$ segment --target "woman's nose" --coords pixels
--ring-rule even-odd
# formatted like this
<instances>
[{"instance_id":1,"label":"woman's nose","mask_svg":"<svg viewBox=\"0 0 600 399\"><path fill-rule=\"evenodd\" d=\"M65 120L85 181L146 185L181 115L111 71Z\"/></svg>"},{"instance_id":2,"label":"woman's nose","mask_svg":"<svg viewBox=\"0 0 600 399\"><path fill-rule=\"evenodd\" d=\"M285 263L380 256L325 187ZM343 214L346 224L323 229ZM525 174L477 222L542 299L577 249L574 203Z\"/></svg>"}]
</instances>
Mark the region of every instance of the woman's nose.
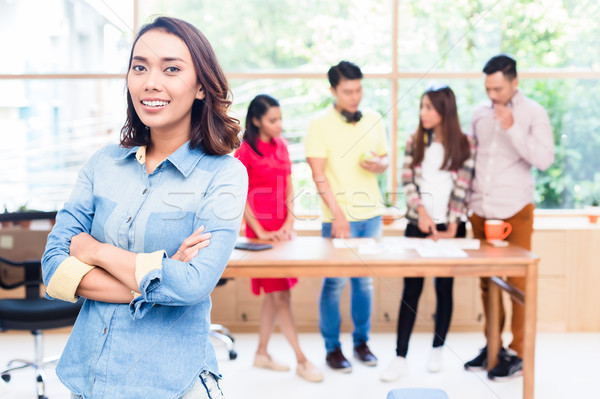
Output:
<instances>
[{"instance_id":1,"label":"woman's nose","mask_svg":"<svg viewBox=\"0 0 600 399\"><path fill-rule=\"evenodd\" d=\"M145 91L159 90L160 86L160 77L158 73L154 71L149 71L146 75L146 79L144 83L144 87Z\"/></svg>"}]
</instances>

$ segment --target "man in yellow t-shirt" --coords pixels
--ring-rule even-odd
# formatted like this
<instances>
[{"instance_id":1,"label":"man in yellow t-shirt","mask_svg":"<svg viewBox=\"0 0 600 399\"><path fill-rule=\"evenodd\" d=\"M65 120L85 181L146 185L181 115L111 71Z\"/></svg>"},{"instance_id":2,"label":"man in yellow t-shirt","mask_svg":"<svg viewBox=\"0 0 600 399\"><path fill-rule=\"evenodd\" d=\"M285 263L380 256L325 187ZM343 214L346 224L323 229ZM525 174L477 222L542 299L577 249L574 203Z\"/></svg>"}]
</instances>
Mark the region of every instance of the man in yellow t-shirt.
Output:
<instances>
[{"instance_id":1,"label":"man in yellow t-shirt","mask_svg":"<svg viewBox=\"0 0 600 399\"><path fill-rule=\"evenodd\" d=\"M362 237L377 237L381 235L382 225L383 204L376 175L384 172L388 166L387 143L384 127L379 114L371 110L358 111L363 94L361 80L363 75L359 67L349 61L342 61L329 69L328 76L335 103L333 107L326 110L311 122L305 141L307 160L312 170L313 178L321 198L323 211L322 236L337 238ZM341 294L347 282L348 278L325 278L320 299L320 329L325 341L327 365L336 371L351 372L352 366L342 353L339 339L341 319L339 306ZM372 354L367 345L370 323L373 289L371 277L350 278L352 287L351 310L354 327L353 335L354 357L367 366L377 365L377 358Z\"/></svg>"}]
</instances>

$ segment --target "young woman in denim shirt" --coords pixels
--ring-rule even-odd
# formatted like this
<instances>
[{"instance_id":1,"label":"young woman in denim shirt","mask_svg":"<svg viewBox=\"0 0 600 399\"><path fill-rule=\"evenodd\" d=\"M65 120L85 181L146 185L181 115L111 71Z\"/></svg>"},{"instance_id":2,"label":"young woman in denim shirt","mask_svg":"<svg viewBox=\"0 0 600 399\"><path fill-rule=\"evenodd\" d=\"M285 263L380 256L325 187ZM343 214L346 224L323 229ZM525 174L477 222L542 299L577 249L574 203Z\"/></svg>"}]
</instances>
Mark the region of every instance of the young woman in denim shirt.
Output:
<instances>
[{"instance_id":1,"label":"young woman in denim shirt","mask_svg":"<svg viewBox=\"0 0 600 399\"><path fill-rule=\"evenodd\" d=\"M86 299L56 370L59 377L76 398L221 398L218 368L213 347L209 340L211 293L226 265L239 231L247 192L247 175L244 166L228 154L239 145L239 123L226 114L230 105L228 85L210 44L201 32L189 23L173 18L161 17L142 28L133 44L127 76L127 120L122 130L121 145L109 145L96 152L81 170L72 195L58 214L43 257L44 280L49 298L74 301L80 296Z\"/></svg>"}]
</instances>

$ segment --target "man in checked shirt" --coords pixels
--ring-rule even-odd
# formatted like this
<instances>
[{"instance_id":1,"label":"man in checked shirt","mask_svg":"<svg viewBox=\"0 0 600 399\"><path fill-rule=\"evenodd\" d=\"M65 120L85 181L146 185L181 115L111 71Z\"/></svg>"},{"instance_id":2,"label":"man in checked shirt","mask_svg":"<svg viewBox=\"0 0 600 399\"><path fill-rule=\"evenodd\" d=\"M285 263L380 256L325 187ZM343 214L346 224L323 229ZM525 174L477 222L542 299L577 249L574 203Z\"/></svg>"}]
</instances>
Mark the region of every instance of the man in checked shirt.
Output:
<instances>
[{"instance_id":1,"label":"man in checked shirt","mask_svg":"<svg viewBox=\"0 0 600 399\"><path fill-rule=\"evenodd\" d=\"M469 207L472 212L470 220L475 238L485 239L484 226L486 219L501 219L511 224L512 231L505 240L530 251L533 228L533 196L535 184L531 174L532 166L544 172L554 161L554 142L548 114L542 106L533 100L524 96L518 88L516 61L505 55L498 55L490 59L483 69L486 92L491 102L476 109L472 121L472 131L477 143L477 155ZM524 331L524 307L512 300L511 328L513 339L507 349L501 348L496 366L487 373L490 380L502 380L521 375ZM487 348L483 348L478 356L464 365L466 370L487 369ZM488 299L489 278L481 278L482 299L485 313ZM509 277L508 282L523 291L525 282L524 277ZM500 301L500 333L503 328L505 316L503 307ZM485 314L485 331L487 331L488 315Z\"/></svg>"}]
</instances>

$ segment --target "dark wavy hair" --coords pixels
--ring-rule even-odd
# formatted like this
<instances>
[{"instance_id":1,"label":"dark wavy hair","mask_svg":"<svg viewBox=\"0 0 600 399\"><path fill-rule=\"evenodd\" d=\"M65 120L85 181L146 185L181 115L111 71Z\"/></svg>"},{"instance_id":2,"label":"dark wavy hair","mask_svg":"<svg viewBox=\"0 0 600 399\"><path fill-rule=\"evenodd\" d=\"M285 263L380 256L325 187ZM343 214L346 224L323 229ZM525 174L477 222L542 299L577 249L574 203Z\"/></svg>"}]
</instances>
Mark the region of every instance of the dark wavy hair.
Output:
<instances>
[{"instance_id":1,"label":"dark wavy hair","mask_svg":"<svg viewBox=\"0 0 600 399\"><path fill-rule=\"evenodd\" d=\"M257 140L259 136L259 129L253 122L254 117L259 120L264 116L271 107L280 107L279 102L274 98L265 94L259 94L249 104L245 122L245 130L243 138L258 155L263 156L257 147Z\"/></svg>"},{"instance_id":2,"label":"dark wavy hair","mask_svg":"<svg viewBox=\"0 0 600 399\"><path fill-rule=\"evenodd\" d=\"M168 17L158 17L152 22L143 26L138 33L132 47L129 61L128 74L131 67L134 48L141 36L151 30L161 30L175 35L184 41L190 52L197 78L205 93L205 97L202 101L197 99L193 102L191 115L190 148L200 147L207 153L213 155L225 155L239 147L240 142L239 135L241 128L238 120L229 116L228 111L231 105L231 93L225 75L218 62L217 58L211 45L201 31L191 24L179 19ZM127 119L121 130L121 145L125 147L132 147L150 144L150 133L140 119L135 110L129 90L127 90Z\"/></svg>"},{"instance_id":3,"label":"dark wavy hair","mask_svg":"<svg viewBox=\"0 0 600 399\"><path fill-rule=\"evenodd\" d=\"M462 165L470 156L470 146L467 138L461 129L458 115L455 96L452 90L447 86L427 89L421 97L421 104L423 100L423 97L427 96L435 109L442 119L441 123L442 133L442 143L444 147L444 157L441 170L458 170ZM414 153L411 168L421 164L423 160L426 145L430 144L425 137L427 133L419 117L419 125L414 136Z\"/></svg>"}]
</instances>

